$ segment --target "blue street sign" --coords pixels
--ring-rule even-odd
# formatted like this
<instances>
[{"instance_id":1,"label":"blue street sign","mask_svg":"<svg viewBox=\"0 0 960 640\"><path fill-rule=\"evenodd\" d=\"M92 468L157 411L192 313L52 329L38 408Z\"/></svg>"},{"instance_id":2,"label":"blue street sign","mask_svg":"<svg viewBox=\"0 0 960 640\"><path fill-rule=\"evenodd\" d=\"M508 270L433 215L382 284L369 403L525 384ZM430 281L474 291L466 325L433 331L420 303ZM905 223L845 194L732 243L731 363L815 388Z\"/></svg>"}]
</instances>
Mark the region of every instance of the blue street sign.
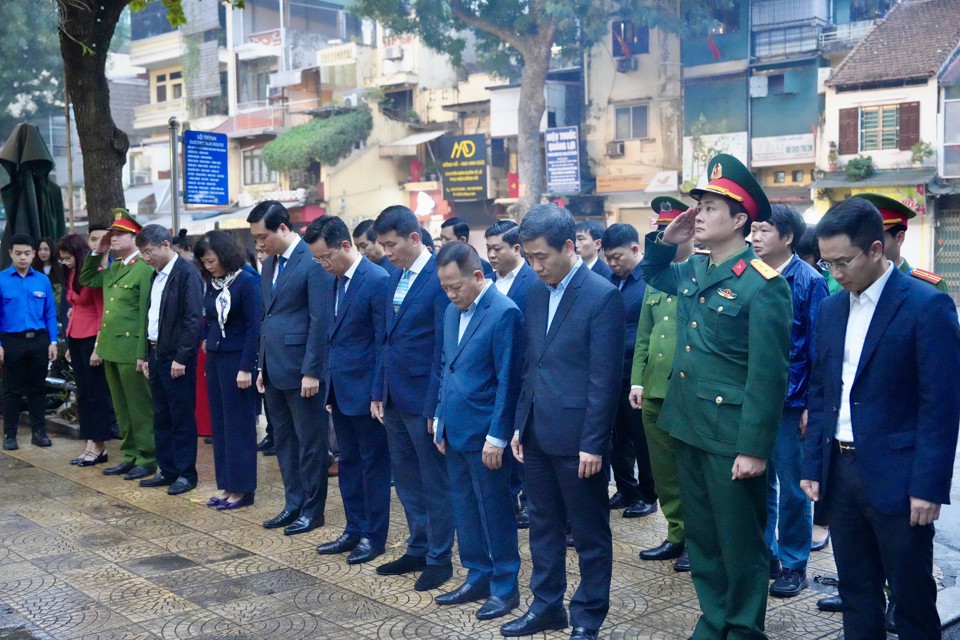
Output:
<instances>
[{"instance_id":1,"label":"blue street sign","mask_svg":"<svg viewBox=\"0 0 960 640\"><path fill-rule=\"evenodd\" d=\"M184 149L184 195L186 204L229 205L227 136L223 134L186 130L183 135Z\"/></svg>"},{"instance_id":2,"label":"blue street sign","mask_svg":"<svg viewBox=\"0 0 960 640\"><path fill-rule=\"evenodd\" d=\"M578 126L567 127L547 129L545 133L545 146L547 181L547 192L555 194L578 194L581 190Z\"/></svg>"}]
</instances>

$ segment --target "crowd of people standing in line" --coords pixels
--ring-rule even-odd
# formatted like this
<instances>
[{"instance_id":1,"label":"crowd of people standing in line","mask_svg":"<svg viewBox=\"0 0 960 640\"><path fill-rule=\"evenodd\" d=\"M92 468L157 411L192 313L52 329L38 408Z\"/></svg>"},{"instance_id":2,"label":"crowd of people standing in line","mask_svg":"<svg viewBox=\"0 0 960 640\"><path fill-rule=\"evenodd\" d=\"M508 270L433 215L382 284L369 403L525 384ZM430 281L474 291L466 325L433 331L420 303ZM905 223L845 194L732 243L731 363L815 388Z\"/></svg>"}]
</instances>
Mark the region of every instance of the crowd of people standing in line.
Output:
<instances>
[{"instance_id":1,"label":"crowd of people standing in line","mask_svg":"<svg viewBox=\"0 0 960 640\"><path fill-rule=\"evenodd\" d=\"M691 573L702 613L691 638L764 638L767 596L794 597L806 589L813 521L830 528L839 575L839 595L817 603L824 610L843 610L845 638L874 640L892 626L907 640L940 637L932 565L933 524L949 494L960 413L960 326L940 276L910 267L899 253L913 211L896 200L867 193L836 204L812 231L794 208L770 203L748 170L735 158L721 153L708 164L709 183L691 192L695 206L665 196L653 200L657 229L643 239L631 225L580 222L554 203L535 206L519 223L500 221L485 231L487 263L469 243L469 227L457 218L443 223L439 251L410 209L393 205L351 231L333 215L313 220L300 237L280 202L258 204L247 217L263 269L224 231L208 231L193 248L158 225L142 226L122 208L110 228L43 244L19 235L11 239L12 268L0 273L0 358L7 372L4 449L15 449L20 402L27 397L35 445L49 446L39 402L47 361L56 358L58 331L53 281L62 286L70 360L76 373L80 428L87 446L74 465L106 464L112 424L119 424L121 460L103 472L179 495L197 487L196 359L203 348L217 489L206 504L220 511L247 507L255 501L258 395L262 393L284 487L284 506L262 526L294 536L324 526L332 425L339 452L339 486L347 523L341 535L316 547L321 555L345 554L347 564L368 563L385 553L393 481L409 533L404 554L375 568L379 575L419 574L412 588L432 591L451 579L454 538L467 576L462 584L435 597L438 606L481 602L474 615L483 621L505 616L520 606L518 528L530 529L532 603L525 613L499 627L506 638L571 627L572 640L596 639L610 607L612 564L611 510L636 519L662 509L668 524L666 540L639 555ZM566 547L579 554L580 583L566 606Z\"/></svg>"}]
</instances>

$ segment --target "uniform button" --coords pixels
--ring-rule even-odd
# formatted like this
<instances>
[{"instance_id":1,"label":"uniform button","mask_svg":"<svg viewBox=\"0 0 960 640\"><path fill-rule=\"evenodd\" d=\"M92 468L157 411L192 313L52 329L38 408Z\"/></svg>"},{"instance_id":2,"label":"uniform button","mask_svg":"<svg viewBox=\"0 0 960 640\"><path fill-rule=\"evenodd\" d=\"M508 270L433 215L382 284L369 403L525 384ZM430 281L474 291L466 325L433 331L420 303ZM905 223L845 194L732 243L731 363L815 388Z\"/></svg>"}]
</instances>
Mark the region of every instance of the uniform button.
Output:
<instances>
[{"instance_id":1,"label":"uniform button","mask_svg":"<svg viewBox=\"0 0 960 640\"><path fill-rule=\"evenodd\" d=\"M537 367L538 369L542 369L542 363L538 363Z\"/></svg>"},{"instance_id":2,"label":"uniform button","mask_svg":"<svg viewBox=\"0 0 960 640\"><path fill-rule=\"evenodd\" d=\"M670 297L669 297L666 299L668 303L671 302L672 302L672 298Z\"/></svg>"},{"instance_id":3,"label":"uniform button","mask_svg":"<svg viewBox=\"0 0 960 640\"><path fill-rule=\"evenodd\" d=\"M127 337L131 336L130 335L130 332L126 332L125 335Z\"/></svg>"},{"instance_id":4,"label":"uniform button","mask_svg":"<svg viewBox=\"0 0 960 640\"><path fill-rule=\"evenodd\" d=\"M699 299L699 303L705 303L705 297L701 296Z\"/></svg>"},{"instance_id":5,"label":"uniform button","mask_svg":"<svg viewBox=\"0 0 960 640\"><path fill-rule=\"evenodd\" d=\"M681 371L679 374L679 377L682 379L684 379L686 376L685 372Z\"/></svg>"},{"instance_id":6,"label":"uniform button","mask_svg":"<svg viewBox=\"0 0 960 640\"><path fill-rule=\"evenodd\" d=\"M696 321L692 321L691 323L691 327L695 329L698 327L696 326L698 326Z\"/></svg>"},{"instance_id":7,"label":"uniform button","mask_svg":"<svg viewBox=\"0 0 960 640\"><path fill-rule=\"evenodd\" d=\"M689 290L688 289L684 289L683 292L685 294L687 294ZM668 302L670 301L668 297Z\"/></svg>"},{"instance_id":8,"label":"uniform button","mask_svg":"<svg viewBox=\"0 0 960 640\"><path fill-rule=\"evenodd\" d=\"M722 312L724 308L722 305L720 306L718 306L717 310L718 312Z\"/></svg>"},{"instance_id":9,"label":"uniform button","mask_svg":"<svg viewBox=\"0 0 960 640\"><path fill-rule=\"evenodd\" d=\"M715 400L715 401L717 405L721 405L723 403L723 399L722 396L717 396Z\"/></svg>"},{"instance_id":10,"label":"uniform button","mask_svg":"<svg viewBox=\"0 0 960 640\"><path fill-rule=\"evenodd\" d=\"M668 316L664 316L663 319L664 321L668 321L669 319L669 317Z\"/></svg>"},{"instance_id":11,"label":"uniform button","mask_svg":"<svg viewBox=\"0 0 960 640\"><path fill-rule=\"evenodd\" d=\"M105 314L109 314L110 312L110 310L108 309L104 311Z\"/></svg>"},{"instance_id":12,"label":"uniform button","mask_svg":"<svg viewBox=\"0 0 960 640\"><path fill-rule=\"evenodd\" d=\"M665 339L665 335L660 335L660 339L663 340Z\"/></svg>"},{"instance_id":13,"label":"uniform button","mask_svg":"<svg viewBox=\"0 0 960 640\"><path fill-rule=\"evenodd\" d=\"M658 358L662 358L663 356L662 352L661 354L660 352L658 355Z\"/></svg>"},{"instance_id":14,"label":"uniform button","mask_svg":"<svg viewBox=\"0 0 960 640\"><path fill-rule=\"evenodd\" d=\"M112 302L114 301L114 297L111 297L110 300Z\"/></svg>"},{"instance_id":15,"label":"uniform button","mask_svg":"<svg viewBox=\"0 0 960 640\"><path fill-rule=\"evenodd\" d=\"M450 372L453 373L455 372L455 368L452 364L449 368Z\"/></svg>"},{"instance_id":16,"label":"uniform button","mask_svg":"<svg viewBox=\"0 0 960 640\"><path fill-rule=\"evenodd\" d=\"M686 353L691 351L691 347L692 346L688 345L685 348Z\"/></svg>"}]
</instances>

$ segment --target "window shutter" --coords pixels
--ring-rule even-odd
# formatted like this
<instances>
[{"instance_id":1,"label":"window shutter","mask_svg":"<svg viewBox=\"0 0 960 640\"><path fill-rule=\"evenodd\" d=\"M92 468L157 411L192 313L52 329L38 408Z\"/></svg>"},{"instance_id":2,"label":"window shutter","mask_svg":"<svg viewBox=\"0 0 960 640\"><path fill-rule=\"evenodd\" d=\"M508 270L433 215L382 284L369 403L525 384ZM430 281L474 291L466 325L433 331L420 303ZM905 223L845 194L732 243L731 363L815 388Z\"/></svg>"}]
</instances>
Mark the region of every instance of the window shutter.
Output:
<instances>
[{"instance_id":1,"label":"window shutter","mask_svg":"<svg viewBox=\"0 0 960 640\"><path fill-rule=\"evenodd\" d=\"M839 117L839 131L838 154L842 155L855 154L859 152L859 108L848 108L840 110Z\"/></svg>"},{"instance_id":2,"label":"window shutter","mask_svg":"<svg viewBox=\"0 0 960 640\"><path fill-rule=\"evenodd\" d=\"M920 141L919 128L919 102L899 103L899 149L907 151Z\"/></svg>"}]
</instances>

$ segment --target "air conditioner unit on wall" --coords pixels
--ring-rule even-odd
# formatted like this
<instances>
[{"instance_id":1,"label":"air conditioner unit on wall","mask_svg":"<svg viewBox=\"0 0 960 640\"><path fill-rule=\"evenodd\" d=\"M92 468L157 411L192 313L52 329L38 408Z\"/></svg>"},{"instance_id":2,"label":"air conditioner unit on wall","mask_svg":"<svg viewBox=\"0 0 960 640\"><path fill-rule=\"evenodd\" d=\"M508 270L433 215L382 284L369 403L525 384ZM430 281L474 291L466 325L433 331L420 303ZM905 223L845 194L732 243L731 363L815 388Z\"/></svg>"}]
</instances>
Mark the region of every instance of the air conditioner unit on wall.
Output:
<instances>
[{"instance_id":1,"label":"air conditioner unit on wall","mask_svg":"<svg viewBox=\"0 0 960 640\"><path fill-rule=\"evenodd\" d=\"M621 73L626 73L632 71L636 71L638 68L638 62L636 58L631 56L632 57L620 58L617 59L617 71Z\"/></svg>"},{"instance_id":2,"label":"air conditioner unit on wall","mask_svg":"<svg viewBox=\"0 0 960 640\"><path fill-rule=\"evenodd\" d=\"M399 60L403 59L403 51L402 47L398 46L389 46L385 48L384 57L387 60Z\"/></svg>"},{"instance_id":3,"label":"air conditioner unit on wall","mask_svg":"<svg viewBox=\"0 0 960 640\"><path fill-rule=\"evenodd\" d=\"M606 146L606 155L609 157L624 157L624 142L620 141L614 141L612 142L608 142Z\"/></svg>"},{"instance_id":4,"label":"air conditioner unit on wall","mask_svg":"<svg viewBox=\"0 0 960 640\"><path fill-rule=\"evenodd\" d=\"M766 97L768 93L769 80L767 76L753 76L749 78L749 94L751 98L759 98Z\"/></svg>"}]
</instances>

